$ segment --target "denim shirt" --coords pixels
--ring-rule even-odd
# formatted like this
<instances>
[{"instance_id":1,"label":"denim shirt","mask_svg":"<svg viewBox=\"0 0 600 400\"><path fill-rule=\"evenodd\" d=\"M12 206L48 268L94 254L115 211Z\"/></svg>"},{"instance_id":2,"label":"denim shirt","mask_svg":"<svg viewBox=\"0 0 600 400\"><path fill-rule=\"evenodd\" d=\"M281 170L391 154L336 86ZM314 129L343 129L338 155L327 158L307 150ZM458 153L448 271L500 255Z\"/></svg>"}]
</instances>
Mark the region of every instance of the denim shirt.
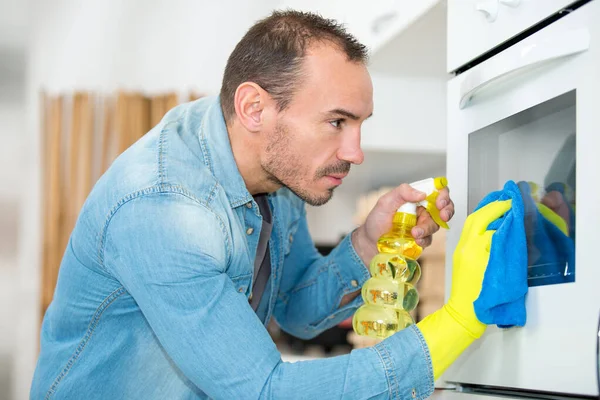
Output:
<instances>
[{"instance_id":1,"label":"denim shirt","mask_svg":"<svg viewBox=\"0 0 600 400\"><path fill-rule=\"evenodd\" d=\"M218 97L209 97L173 108L157 126L117 158L92 190L81 211L62 260L55 294L42 323L41 348L31 390L31 399L41 399L309 399L423 399L433 392L433 374L426 342L414 325L372 347L355 350L348 355L293 363L284 362L265 326L273 317L283 330L301 338L311 338L349 317L363 303L360 296L341 308L342 296L357 291L370 275L353 248L349 235L325 258L318 253L309 234L303 202L286 188L268 195L273 217L273 229L269 244L272 270L263 298L265 305L262 319L252 310L248 298L252 292L253 265L262 221L257 205L248 191L235 163Z\"/></svg>"}]
</instances>

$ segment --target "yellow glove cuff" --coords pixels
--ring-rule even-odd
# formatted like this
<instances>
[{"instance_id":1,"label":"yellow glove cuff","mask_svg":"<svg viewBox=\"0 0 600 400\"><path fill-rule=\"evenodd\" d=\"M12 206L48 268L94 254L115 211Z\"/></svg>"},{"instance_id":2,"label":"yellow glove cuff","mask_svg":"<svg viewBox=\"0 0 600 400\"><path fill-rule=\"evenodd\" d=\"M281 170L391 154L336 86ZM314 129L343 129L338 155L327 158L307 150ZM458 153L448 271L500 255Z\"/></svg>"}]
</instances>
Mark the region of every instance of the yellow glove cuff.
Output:
<instances>
[{"instance_id":1,"label":"yellow glove cuff","mask_svg":"<svg viewBox=\"0 0 600 400\"><path fill-rule=\"evenodd\" d=\"M476 338L463 327L452 315L451 309L447 305L428 316L417 324L428 346L433 368L434 380L437 380L443 373Z\"/></svg>"}]
</instances>

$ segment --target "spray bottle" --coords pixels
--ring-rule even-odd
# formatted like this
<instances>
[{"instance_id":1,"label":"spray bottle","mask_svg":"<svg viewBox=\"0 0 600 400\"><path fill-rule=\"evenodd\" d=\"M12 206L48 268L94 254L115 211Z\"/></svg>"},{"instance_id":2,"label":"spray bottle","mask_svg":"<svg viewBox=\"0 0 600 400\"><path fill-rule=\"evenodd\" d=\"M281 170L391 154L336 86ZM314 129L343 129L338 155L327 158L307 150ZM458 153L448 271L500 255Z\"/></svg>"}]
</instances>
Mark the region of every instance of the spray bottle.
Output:
<instances>
[{"instance_id":1,"label":"spray bottle","mask_svg":"<svg viewBox=\"0 0 600 400\"><path fill-rule=\"evenodd\" d=\"M425 207L435 222L441 227L448 229L447 223L442 220L436 205L436 200L440 190L447 186L447 181L445 177L437 177L414 182L410 184L413 188L426 193L426 199L417 203L406 203L399 208L393 218L391 230L379 238L377 245L379 252L370 262L371 277L363 286L361 294L365 303L355 313L353 319L353 329L359 335L383 339L413 324L414 321L409 313L416 308L419 298L415 286L421 275L421 268L417 261L423 250L416 242L411 232L417 221L417 205Z\"/></svg>"}]
</instances>

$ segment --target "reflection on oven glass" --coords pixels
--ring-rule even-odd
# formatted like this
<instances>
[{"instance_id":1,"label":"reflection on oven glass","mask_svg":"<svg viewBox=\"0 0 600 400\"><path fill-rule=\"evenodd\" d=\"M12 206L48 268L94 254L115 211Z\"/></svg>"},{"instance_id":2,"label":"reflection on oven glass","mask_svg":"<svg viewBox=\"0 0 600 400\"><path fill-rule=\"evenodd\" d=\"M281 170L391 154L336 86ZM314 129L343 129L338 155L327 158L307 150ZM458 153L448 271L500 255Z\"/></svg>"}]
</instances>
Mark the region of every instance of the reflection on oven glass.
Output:
<instances>
[{"instance_id":1,"label":"reflection on oven glass","mask_svg":"<svg viewBox=\"0 0 600 400\"><path fill-rule=\"evenodd\" d=\"M560 283L573 282L575 278L574 214L575 206L570 194L573 190L564 182L554 182L545 189L541 189L537 185L526 182L520 182L519 187L523 198L525 213L525 227L528 257L528 286L536 286ZM535 189L530 192L531 188Z\"/></svg>"},{"instance_id":2,"label":"reflection on oven glass","mask_svg":"<svg viewBox=\"0 0 600 400\"><path fill-rule=\"evenodd\" d=\"M525 210L525 229L527 242L528 260L528 286L536 286L571 282L575 280L575 161L576 154L575 149L576 140L575 134L571 133L566 139L554 158L543 182L543 186L532 182L519 182Z\"/></svg>"},{"instance_id":3,"label":"reflection on oven glass","mask_svg":"<svg viewBox=\"0 0 600 400\"><path fill-rule=\"evenodd\" d=\"M576 150L576 98L574 90L491 125L469 135L469 211L488 193L501 189L508 180L516 182L520 190L524 208L524 222L528 261L528 286L537 286L573 282L575 278Z\"/></svg>"}]
</instances>

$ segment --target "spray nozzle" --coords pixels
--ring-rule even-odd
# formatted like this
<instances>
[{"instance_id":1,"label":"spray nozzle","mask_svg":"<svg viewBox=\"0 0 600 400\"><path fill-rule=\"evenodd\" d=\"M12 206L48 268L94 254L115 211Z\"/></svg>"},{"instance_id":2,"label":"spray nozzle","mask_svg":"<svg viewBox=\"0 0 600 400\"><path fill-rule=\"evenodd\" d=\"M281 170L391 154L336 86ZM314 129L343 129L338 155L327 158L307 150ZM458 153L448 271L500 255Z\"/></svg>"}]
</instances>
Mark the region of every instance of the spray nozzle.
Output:
<instances>
[{"instance_id":1,"label":"spray nozzle","mask_svg":"<svg viewBox=\"0 0 600 400\"><path fill-rule=\"evenodd\" d=\"M398 211L416 215L417 204L425 207L428 212L436 223L441 227L449 230L449 227L447 223L441 219L440 212L436 205L436 200L439 194L439 190L447 187L447 179L444 177L438 177L434 178L429 178L411 183L410 186L426 194L426 198L420 202L412 203L406 203L399 208Z\"/></svg>"}]
</instances>

